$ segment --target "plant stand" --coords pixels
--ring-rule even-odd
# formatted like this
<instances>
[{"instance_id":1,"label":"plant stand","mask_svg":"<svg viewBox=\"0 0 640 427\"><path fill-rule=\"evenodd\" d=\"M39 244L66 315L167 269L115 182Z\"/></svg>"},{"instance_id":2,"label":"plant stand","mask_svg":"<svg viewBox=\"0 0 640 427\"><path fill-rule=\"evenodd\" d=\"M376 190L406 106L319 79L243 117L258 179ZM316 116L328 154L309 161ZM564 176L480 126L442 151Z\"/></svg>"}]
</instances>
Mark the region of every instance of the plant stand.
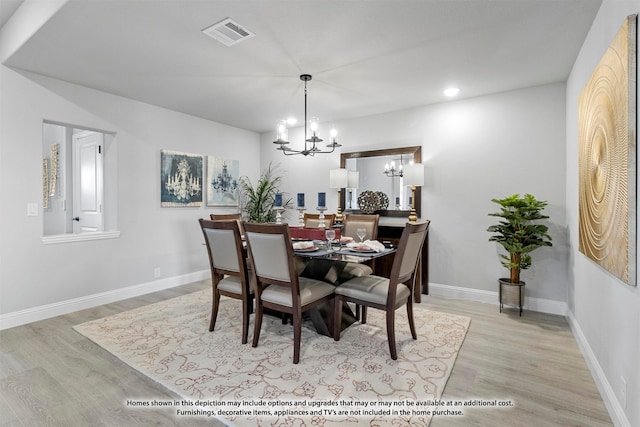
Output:
<instances>
[{"instance_id":1,"label":"plant stand","mask_svg":"<svg viewBox=\"0 0 640 427\"><path fill-rule=\"evenodd\" d=\"M519 315L522 316L524 301L524 290L526 283L522 281L518 283L511 283L507 278L498 279L499 285L499 295L500 311L501 313L504 305L514 306L519 307Z\"/></svg>"}]
</instances>

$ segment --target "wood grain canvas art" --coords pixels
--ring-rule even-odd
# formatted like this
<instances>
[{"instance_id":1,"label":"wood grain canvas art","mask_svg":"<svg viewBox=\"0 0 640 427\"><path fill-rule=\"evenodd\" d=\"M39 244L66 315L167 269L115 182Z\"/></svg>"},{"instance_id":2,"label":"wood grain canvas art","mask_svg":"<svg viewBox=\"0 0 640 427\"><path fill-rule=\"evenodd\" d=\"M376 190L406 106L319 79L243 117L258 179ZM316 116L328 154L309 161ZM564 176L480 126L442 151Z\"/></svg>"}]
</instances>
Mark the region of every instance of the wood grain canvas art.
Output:
<instances>
[{"instance_id":1,"label":"wood grain canvas art","mask_svg":"<svg viewBox=\"0 0 640 427\"><path fill-rule=\"evenodd\" d=\"M627 18L608 48L580 95L579 104L579 251L624 282L630 285L636 285L636 84L637 14Z\"/></svg>"}]
</instances>

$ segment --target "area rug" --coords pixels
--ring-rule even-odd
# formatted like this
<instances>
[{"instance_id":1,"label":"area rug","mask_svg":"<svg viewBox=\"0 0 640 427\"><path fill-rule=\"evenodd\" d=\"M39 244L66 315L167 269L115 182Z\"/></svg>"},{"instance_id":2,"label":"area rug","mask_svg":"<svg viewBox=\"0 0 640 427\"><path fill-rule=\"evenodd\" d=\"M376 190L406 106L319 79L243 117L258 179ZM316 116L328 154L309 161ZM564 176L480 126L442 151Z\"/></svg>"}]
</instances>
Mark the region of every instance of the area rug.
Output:
<instances>
[{"instance_id":1,"label":"area rug","mask_svg":"<svg viewBox=\"0 0 640 427\"><path fill-rule=\"evenodd\" d=\"M75 330L87 337L135 369L180 395L182 399L158 401L127 398L126 405L149 408L171 406L177 416L215 417L229 425L240 426L385 426L428 426L452 369L470 323L467 317L427 310L418 304L414 304L414 318L418 335L417 341L411 338L405 309L396 310L396 332L398 360L390 359L383 311L369 309L367 324L355 323L342 332L340 342L316 333L311 324L303 326L300 364L292 364L292 325L283 325L280 319L265 315L258 347L252 348L253 315L248 344L241 344L241 311L239 301L222 297L215 332L208 332L211 304L211 290L203 290L75 326Z\"/></svg>"}]
</instances>

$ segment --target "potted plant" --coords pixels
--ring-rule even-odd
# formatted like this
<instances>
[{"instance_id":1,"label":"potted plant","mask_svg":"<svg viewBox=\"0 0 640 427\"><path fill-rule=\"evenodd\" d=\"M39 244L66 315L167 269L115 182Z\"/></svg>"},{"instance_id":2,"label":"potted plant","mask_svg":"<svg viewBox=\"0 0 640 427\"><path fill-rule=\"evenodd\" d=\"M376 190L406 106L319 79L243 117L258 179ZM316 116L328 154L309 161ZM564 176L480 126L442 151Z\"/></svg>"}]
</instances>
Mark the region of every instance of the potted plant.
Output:
<instances>
[{"instance_id":1,"label":"potted plant","mask_svg":"<svg viewBox=\"0 0 640 427\"><path fill-rule=\"evenodd\" d=\"M240 177L239 182L239 196L241 208L244 218L251 222L257 222L261 223L272 222L276 221L276 213L274 209L275 199L275 195L280 192L279 188L282 178L277 172L278 167L271 164L263 171L255 187L255 189L247 176ZM283 198L282 208L286 208L291 206L291 198Z\"/></svg>"},{"instance_id":2,"label":"potted plant","mask_svg":"<svg viewBox=\"0 0 640 427\"><path fill-rule=\"evenodd\" d=\"M531 258L530 253L539 247L552 245L547 226L537 221L550 218L542 213L548 202L537 200L532 194L526 194L522 197L517 193L502 199L492 199L492 202L499 204L501 208L499 212L488 214L502 219L497 224L491 226L486 230L493 234L488 240L502 244L508 255L501 255L503 265L510 270L510 278L499 278L500 290L500 304L515 305L520 307L521 314L524 300L524 288L525 283L520 280L520 271L531 267ZM505 286L511 286L511 290L503 292ZM517 288L517 296L513 296Z\"/></svg>"}]
</instances>

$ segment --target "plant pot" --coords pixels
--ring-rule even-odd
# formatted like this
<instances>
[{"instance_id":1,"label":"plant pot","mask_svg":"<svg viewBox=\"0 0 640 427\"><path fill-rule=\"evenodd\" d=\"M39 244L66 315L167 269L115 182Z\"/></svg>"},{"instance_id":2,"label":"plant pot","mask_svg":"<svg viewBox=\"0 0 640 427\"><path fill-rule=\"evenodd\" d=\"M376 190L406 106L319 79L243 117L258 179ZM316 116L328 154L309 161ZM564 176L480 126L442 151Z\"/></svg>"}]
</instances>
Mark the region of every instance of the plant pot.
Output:
<instances>
[{"instance_id":1,"label":"plant pot","mask_svg":"<svg viewBox=\"0 0 640 427\"><path fill-rule=\"evenodd\" d=\"M498 278L499 286L499 294L500 312L502 311L503 305L506 305L519 307L521 317L524 304L524 300L525 292L524 293L525 282L521 281L518 283L513 283L507 278Z\"/></svg>"}]
</instances>

